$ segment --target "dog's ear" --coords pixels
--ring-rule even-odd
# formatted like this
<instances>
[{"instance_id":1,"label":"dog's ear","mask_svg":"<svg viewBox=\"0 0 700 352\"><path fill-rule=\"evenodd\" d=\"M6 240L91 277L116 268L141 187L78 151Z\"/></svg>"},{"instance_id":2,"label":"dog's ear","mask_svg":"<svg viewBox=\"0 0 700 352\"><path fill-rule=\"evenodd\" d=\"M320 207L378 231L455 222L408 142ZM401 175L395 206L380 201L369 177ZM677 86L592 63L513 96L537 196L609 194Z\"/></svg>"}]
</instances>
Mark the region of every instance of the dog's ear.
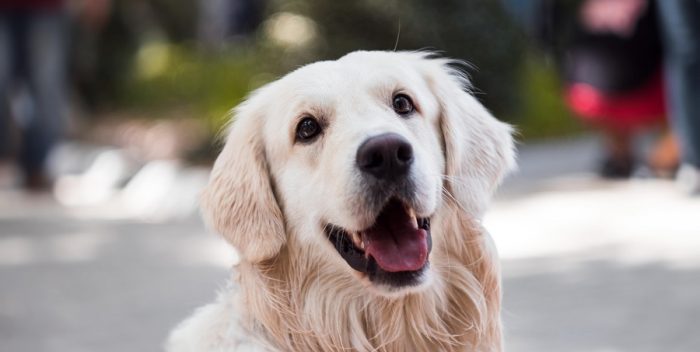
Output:
<instances>
[{"instance_id":1,"label":"dog's ear","mask_svg":"<svg viewBox=\"0 0 700 352\"><path fill-rule=\"evenodd\" d=\"M485 107L468 92L469 82L461 72L451 66L451 61L444 59L422 57L425 76L439 103L440 115L440 126L443 136L446 165L445 173L447 174L445 186L461 207L480 217L491 196L505 175L515 167L515 153L511 127L493 117Z\"/></svg>"},{"instance_id":2,"label":"dog's ear","mask_svg":"<svg viewBox=\"0 0 700 352\"><path fill-rule=\"evenodd\" d=\"M285 241L285 234L283 217L273 192L262 135L263 115L257 107L253 98L238 107L234 113L234 121L229 130L224 148L214 164L209 183L205 189L202 198L202 207L205 220L238 250L242 260L254 263L274 257L280 250Z\"/></svg>"}]
</instances>

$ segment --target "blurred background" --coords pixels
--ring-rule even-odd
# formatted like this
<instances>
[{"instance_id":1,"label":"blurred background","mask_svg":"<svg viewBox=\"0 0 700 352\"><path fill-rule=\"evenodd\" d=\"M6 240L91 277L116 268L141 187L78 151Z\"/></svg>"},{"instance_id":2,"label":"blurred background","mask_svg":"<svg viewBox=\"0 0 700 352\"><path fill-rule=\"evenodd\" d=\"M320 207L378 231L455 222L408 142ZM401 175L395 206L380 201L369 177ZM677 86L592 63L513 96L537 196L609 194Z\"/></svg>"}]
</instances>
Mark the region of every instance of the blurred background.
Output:
<instances>
[{"instance_id":1,"label":"blurred background","mask_svg":"<svg viewBox=\"0 0 700 352\"><path fill-rule=\"evenodd\" d=\"M700 161L700 129L699 90L700 3L693 0L469 1L367 0L347 2L311 0L0 0L0 351L158 351L169 330L225 285L236 256L226 243L205 229L198 215L197 198L219 149L220 130L228 120L227 112L253 90L302 65L319 60L335 59L352 50L429 50L466 61L477 98L499 118L516 126L521 169L506 181L484 222L499 246L503 262L506 345L510 351L698 351L700 314Z\"/></svg>"}]
</instances>

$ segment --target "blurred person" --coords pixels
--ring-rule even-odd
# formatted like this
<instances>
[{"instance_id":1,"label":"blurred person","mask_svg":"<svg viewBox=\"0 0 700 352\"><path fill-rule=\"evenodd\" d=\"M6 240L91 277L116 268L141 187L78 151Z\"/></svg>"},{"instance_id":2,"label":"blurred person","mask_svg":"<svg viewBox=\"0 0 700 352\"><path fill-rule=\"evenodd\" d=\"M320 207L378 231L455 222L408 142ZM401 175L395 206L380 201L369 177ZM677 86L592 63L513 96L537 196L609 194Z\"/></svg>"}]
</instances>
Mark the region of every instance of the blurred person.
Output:
<instances>
[{"instance_id":1,"label":"blurred person","mask_svg":"<svg viewBox=\"0 0 700 352\"><path fill-rule=\"evenodd\" d=\"M671 117L671 121L680 141L682 165L677 175L677 182L685 191L691 194L700 194L700 0L664 0L658 2L659 8L659 15L665 49L665 73L668 90L667 95Z\"/></svg>"},{"instance_id":2,"label":"blurred person","mask_svg":"<svg viewBox=\"0 0 700 352\"><path fill-rule=\"evenodd\" d=\"M611 178L622 178L631 176L637 163L633 148L633 140L638 133L647 128L665 124L664 118L666 113L662 67L662 53L654 1L640 0L588 0L564 2L553 0L533 0L520 2L512 0L506 0L506 5L540 42L547 51L553 53L562 69L565 82L565 97L568 107L587 123L601 131L604 138L604 152L599 171L601 176ZM667 132L658 141L647 159L647 163L656 174L665 175L673 173L678 166L678 152L674 135Z\"/></svg>"},{"instance_id":3,"label":"blurred person","mask_svg":"<svg viewBox=\"0 0 700 352\"><path fill-rule=\"evenodd\" d=\"M51 184L45 169L46 159L53 146L57 143L63 133L67 109L66 93L68 38L68 24L66 0L2 0L0 4L0 101L3 105L0 111L0 143L5 151L10 150L11 126L15 125L20 135L19 163L24 175L24 186L31 191L45 189ZM9 104L12 93L22 89L26 91L26 104L18 108L11 109Z\"/></svg>"},{"instance_id":4,"label":"blurred person","mask_svg":"<svg viewBox=\"0 0 700 352\"><path fill-rule=\"evenodd\" d=\"M567 81L566 98L569 107L584 120L602 131L605 141L605 155L599 171L602 176L614 178L631 176L635 168L636 160L633 149L633 139L641 129L661 123L666 113L661 65L662 53L654 2L643 0L584 0L577 11L573 38L564 54L563 64ZM666 149L674 155L673 138L668 136L663 138L648 160L649 165L659 173L669 173L677 166L677 158L672 157L665 161L661 150Z\"/></svg>"}]
</instances>

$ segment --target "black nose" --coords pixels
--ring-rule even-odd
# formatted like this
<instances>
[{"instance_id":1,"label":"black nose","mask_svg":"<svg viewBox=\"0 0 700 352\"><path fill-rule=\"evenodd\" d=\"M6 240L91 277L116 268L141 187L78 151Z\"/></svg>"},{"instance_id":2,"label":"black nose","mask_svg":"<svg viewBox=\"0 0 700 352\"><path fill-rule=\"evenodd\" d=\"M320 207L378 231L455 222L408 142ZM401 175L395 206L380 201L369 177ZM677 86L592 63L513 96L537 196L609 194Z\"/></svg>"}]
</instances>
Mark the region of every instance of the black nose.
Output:
<instances>
[{"instance_id":1,"label":"black nose","mask_svg":"<svg viewBox=\"0 0 700 352\"><path fill-rule=\"evenodd\" d=\"M406 175L413 161L413 153L412 146L402 137L395 133L386 133L367 139L358 149L356 157L356 162L358 166L363 172L368 173L379 179L390 179Z\"/></svg>"}]
</instances>

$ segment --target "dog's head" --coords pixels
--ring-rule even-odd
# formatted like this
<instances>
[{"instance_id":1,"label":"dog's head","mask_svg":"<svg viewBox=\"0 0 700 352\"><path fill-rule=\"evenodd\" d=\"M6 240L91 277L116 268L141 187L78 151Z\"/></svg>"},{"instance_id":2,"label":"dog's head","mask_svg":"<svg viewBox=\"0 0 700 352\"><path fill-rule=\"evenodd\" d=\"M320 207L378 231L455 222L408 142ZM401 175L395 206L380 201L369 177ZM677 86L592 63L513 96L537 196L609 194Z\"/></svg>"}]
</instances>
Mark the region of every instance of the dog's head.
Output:
<instances>
[{"instance_id":1,"label":"dog's head","mask_svg":"<svg viewBox=\"0 0 700 352\"><path fill-rule=\"evenodd\" d=\"M431 221L441 209L451 202L477 221L493 191L506 171L513 165L513 147L510 128L492 117L476 99L465 91L466 79L448 65L450 60L429 57L426 53L354 52L336 61L320 62L303 67L260 89L235 110L235 119L222 152L214 166L210 183L203 197L204 212L210 224L238 249L243 260L254 263L274 258L289 241L301 243L315 253L300 253L338 268L339 275L354 275L381 293L389 294L423 286L429 281L431 253L432 236L459 236L463 234L431 233Z\"/></svg>"}]
</instances>

